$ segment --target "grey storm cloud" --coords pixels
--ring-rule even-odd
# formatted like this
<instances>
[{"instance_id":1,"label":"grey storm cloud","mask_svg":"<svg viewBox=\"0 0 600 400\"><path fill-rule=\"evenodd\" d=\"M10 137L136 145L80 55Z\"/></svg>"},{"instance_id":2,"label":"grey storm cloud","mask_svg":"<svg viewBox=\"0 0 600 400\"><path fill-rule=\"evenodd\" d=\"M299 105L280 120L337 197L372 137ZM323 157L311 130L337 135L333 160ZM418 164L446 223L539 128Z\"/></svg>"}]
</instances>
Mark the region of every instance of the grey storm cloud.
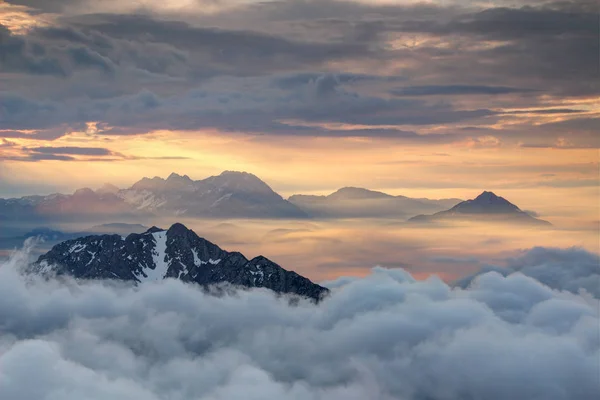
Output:
<instances>
[{"instance_id":1,"label":"grey storm cloud","mask_svg":"<svg viewBox=\"0 0 600 400\"><path fill-rule=\"evenodd\" d=\"M391 137L419 141L441 142L455 140L456 134L421 135L411 131L376 127L380 125L409 124L424 125L455 122L493 116L495 112L484 109L467 110L453 109L451 105L430 105L420 100L388 99L356 94L341 87L335 76L323 75L316 79L307 81L303 87L292 90L274 88L269 83L257 82L253 91L251 85L243 93L230 93L225 95L213 90L193 90L176 97L162 97L149 91L108 99L85 99L64 103L55 103L23 98L13 94L0 94L0 110L5 109L7 118L0 120L0 129L42 129L49 126L80 126L87 121L99 121L110 126L117 127L116 131L108 130L105 134L126 134L128 127L133 134L158 129L189 130L205 128L217 128L225 131L306 136L368 136ZM374 125L374 129L350 130L333 130L317 127L292 125L285 120L311 121L321 123L336 122L352 124ZM230 84L236 80L228 79Z\"/></svg>"},{"instance_id":2,"label":"grey storm cloud","mask_svg":"<svg viewBox=\"0 0 600 400\"><path fill-rule=\"evenodd\" d=\"M74 157L66 155L58 154L36 153L31 154L12 156L6 156L0 155L0 161L4 160L33 162L50 160L61 161L73 161L77 160Z\"/></svg>"},{"instance_id":3,"label":"grey storm cloud","mask_svg":"<svg viewBox=\"0 0 600 400\"><path fill-rule=\"evenodd\" d=\"M217 297L174 279L132 288L107 282L44 281L18 273L28 260L28 252L18 252L0 268L0 398L10 400L99 399L245 399L408 399L501 399L530 398L582 400L596 398L599 393L598 298L554 290L521 273L504 277L495 271L478 277L467 290L453 289L437 278L416 282L406 271L375 268L367 278L332 281L333 294L318 305L301 301L295 306L265 290L242 290ZM573 267L578 262L564 254L563 259ZM538 262L524 257L520 263Z\"/></svg>"},{"instance_id":4,"label":"grey storm cloud","mask_svg":"<svg viewBox=\"0 0 600 400\"><path fill-rule=\"evenodd\" d=\"M120 159L124 157L122 154L111 151L105 148L89 147L48 147L20 147L20 154L10 154L6 155L0 154L0 160L7 160L33 162L49 160L68 161L80 161L75 156L86 156L85 160L90 160L89 156L93 159L99 159L95 157L106 157Z\"/></svg>"},{"instance_id":5,"label":"grey storm cloud","mask_svg":"<svg viewBox=\"0 0 600 400\"><path fill-rule=\"evenodd\" d=\"M71 161L112 161L135 160L145 159L164 160L172 160L189 159L188 157L176 156L142 157L144 156L132 156L112 151L106 148L94 147L78 147L72 146L56 147L47 146L43 147L20 147L20 154L0 155L0 161L7 160L33 162L48 160ZM15 148L16 144L4 140L0 147Z\"/></svg>"},{"instance_id":6,"label":"grey storm cloud","mask_svg":"<svg viewBox=\"0 0 600 400\"><path fill-rule=\"evenodd\" d=\"M30 43L22 38L12 35L9 30L0 24L0 71L7 72L15 72L35 74L43 74L63 76L67 74L61 65L59 60L52 55L41 45L37 43Z\"/></svg>"},{"instance_id":7,"label":"grey storm cloud","mask_svg":"<svg viewBox=\"0 0 600 400\"><path fill-rule=\"evenodd\" d=\"M118 60L122 65L135 64L137 68L147 69L152 72L184 75L190 81L196 76L233 75L261 75L281 71L292 71L300 68L318 66L330 61L371 57L375 55L368 43L361 43L351 40L321 42L296 40L275 34L269 34L257 31L224 29L193 26L181 21L166 21L143 15L94 14L85 16L66 18L64 26L35 29L29 35L42 39L83 43L106 58ZM173 65L179 69L167 70ZM92 57L86 55L84 62Z\"/></svg>"},{"instance_id":8,"label":"grey storm cloud","mask_svg":"<svg viewBox=\"0 0 600 400\"><path fill-rule=\"evenodd\" d=\"M460 130L436 137L406 130L379 129L378 125L427 125L469 122L484 125L497 122L496 111L486 108L464 109L463 96L477 95L512 96L524 108L536 107L544 96L587 96L600 93L597 77L598 51L598 31L590 0L512 7L443 6L431 4L395 5L367 4L348 1L289 1L248 3L209 15L159 13L150 7L137 10L138 14L121 14L107 6L105 14L79 14L87 1L12 0L7 3L30 6L33 10L64 13L51 24L17 34L0 27L0 73L11 73L0 96L0 129L16 131L24 129L40 130L39 137L55 138L58 127L71 128L92 120L111 126L109 134L143 133L157 129L195 130L209 127L238 132L308 136L359 136L388 137L426 142L446 142L466 139ZM285 120L300 120L310 124L331 123L370 125L375 129L342 131L288 124ZM584 132L585 137L577 145L589 145L594 139ZM344 71L346 65L359 66L353 72ZM382 75L363 73L380 69ZM421 41L420 34L435 39ZM439 40L444 46L431 45Z\"/></svg>"},{"instance_id":9,"label":"grey storm cloud","mask_svg":"<svg viewBox=\"0 0 600 400\"><path fill-rule=\"evenodd\" d=\"M460 32L475 33L499 39L521 38L525 35L534 36L560 35L565 34L573 35L582 34L589 35L599 24L594 14L593 1L582 0L577 6L575 2L556 3L556 8L542 7L538 8L525 6L520 8L506 8L502 7L488 9L477 13L462 15L447 25L445 29L450 32Z\"/></svg>"},{"instance_id":10,"label":"grey storm cloud","mask_svg":"<svg viewBox=\"0 0 600 400\"><path fill-rule=\"evenodd\" d=\"M35 8L35 9L48 12L57 12L61 11L66 7L78 3L82 3L82 0L6 0L7 3Z\"/></svg>"},{"instance_id":11,"label":"grey storm cloud","mask_svg":"<svg viewBox=\"0 0 600 400\"><path fill-rule=\"evenodd\" d=\"M313 72L303 72L305 73L289 74L284 76L278 77L273 80L274 85L283 89L296 89L312 82L315 83L329 80L333 82L335 87L347 84L366 82L399 82L407 80L407 77L397 76L386 76L350 73L331 73L323 72L319 73Z\"/></svg>"},{"instance_id":12,"label":"grey storm cloud","mask_svg":"<svg viewBox=\"0 0 600 400\"><path fill-rule=\"evenodd\" d=\"M400 96L417 96L440 95L493 95L528 92L530 90L517 88L498 86L470 85L430 85L428 86L409 86L391 90L390 93Z\"/></svg>"},{"instance_id":13,"label":"grey storm cloud","mask_svg":"<svg viewBox=\"0 0 600 400\"><path fill-rule=\"evenodd\" d=\"M48 154L58 154L81 155L93 155L95 156L110 155L114 153L110 150L105 148L89 147L37 147L33 148L28 148L27 150L35 153Z\"/></svg>"}]
</instances>

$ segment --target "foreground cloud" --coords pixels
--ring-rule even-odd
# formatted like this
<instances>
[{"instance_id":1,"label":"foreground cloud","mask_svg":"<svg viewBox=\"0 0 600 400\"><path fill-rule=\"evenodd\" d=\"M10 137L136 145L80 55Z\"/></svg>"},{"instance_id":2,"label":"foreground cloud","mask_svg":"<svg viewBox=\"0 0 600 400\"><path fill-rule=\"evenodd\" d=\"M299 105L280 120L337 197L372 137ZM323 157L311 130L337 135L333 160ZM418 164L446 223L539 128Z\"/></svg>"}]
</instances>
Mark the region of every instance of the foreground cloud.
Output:
<instances>
[{"instance_id":1,"label":"foreground cloud","mask_svg":"<svg viewBox=\"0 0 600 400\"><path fill-rule=\"evenodd\" d=\"M466 288L474 282L481 275L494 271L504 276L516 273L524 274L554 289L577 293L584 290L600 299L600 256L575 247L567 249L536 247L526 252L521 256L513 259L509 259L505 268L501 268L494 266L486 266L478 273L464 278L456 282L455 285L462 288Z\"/></svg>"},{"instance_id":2,"label":"foreground cloud","mask_svg":"<svg viewBox=\"0 0 600 400\"><path fill-rule=\"evenodd\" d=\"M171 280L134 288L105 283L46 282L21 276L17 271L27 262L27 253L19 252L0 268L0 398L7 399L215 399L517 399L597 399L600 349L598 334L598 300L585 292L579 295L556 291L527 276L518 273L505 277L494 271L475 278L468 290L452 289L437 278L417 282L405 271L375 268L368 278L338 282L332 295L318 306L306 302L293 307L268 291L254 290L221 297L208 296L195 287Z\"/></svg>"}]
</instances>

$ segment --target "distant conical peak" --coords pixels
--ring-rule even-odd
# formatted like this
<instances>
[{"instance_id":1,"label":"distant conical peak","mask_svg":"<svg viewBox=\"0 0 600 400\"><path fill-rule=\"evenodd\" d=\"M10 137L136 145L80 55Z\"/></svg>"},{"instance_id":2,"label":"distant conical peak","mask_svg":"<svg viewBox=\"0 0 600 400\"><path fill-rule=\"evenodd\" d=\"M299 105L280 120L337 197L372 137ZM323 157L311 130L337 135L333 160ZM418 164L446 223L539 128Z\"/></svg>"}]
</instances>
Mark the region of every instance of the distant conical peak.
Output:
<instances>
[{"instance_id":1,"label":"distant conical peak","mask_svg":"<svg viewBox=\"0 0 600 400\"><path fill-rule=\"evenodd\" d=\"M476 203L499 204L503 203L515 206L510 202L504 198L496 195L496 194L490 191L484 191L472 201Z\"/></svg>"},{"instance_id":2,"label":"distant conical peak","mask_svg":"<svg viewBox=\"0 0 600 400\"><path fill-rule=\"evenodd\" d=\"M475 200L489 200L502 199L494 193L490 191L485 191L475 198Z\"/></svg>"},{"instance_id":3,"label":"distant conical peak","mask_svg":"<svg viewBox=\"0 0 600 400\"><path fill-rule=\"evenodd\" d=\"M499 197L494 192L490 191L484 191L477 197Z\"/></svg>"}]
</instances>

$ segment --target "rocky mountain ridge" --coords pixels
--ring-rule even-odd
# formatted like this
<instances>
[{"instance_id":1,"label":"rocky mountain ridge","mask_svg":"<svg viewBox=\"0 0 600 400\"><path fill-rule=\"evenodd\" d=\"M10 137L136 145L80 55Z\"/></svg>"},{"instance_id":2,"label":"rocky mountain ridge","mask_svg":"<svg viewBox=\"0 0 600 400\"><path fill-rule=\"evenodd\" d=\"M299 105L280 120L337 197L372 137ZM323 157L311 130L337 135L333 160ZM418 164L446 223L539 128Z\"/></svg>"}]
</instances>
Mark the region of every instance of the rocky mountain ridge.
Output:
<instances>
[{"instance_id":1,"label":"rocky mountain ridge","mask_svg":"<svg viewBox=\"0 0 600 400\"><path fill-rule=\"evenodd\" d=\"M141 283L171 278L206 286L222 283L227 283L244 287L264 287L279 293L288 293L308 297L318 301L329 291L325 288L320 286L292 271L288 271L263 256L255 257L251 261L238 252L228 252L198 235L181 224L176 223L167 230L154 227L141 234L131 234L126 237L119 235L94 235L66 241L56 245L47 253L41 256L31 267L33 272L45 275L66 275L81 279L113 279Z\"/></svg>"}]
</instances>

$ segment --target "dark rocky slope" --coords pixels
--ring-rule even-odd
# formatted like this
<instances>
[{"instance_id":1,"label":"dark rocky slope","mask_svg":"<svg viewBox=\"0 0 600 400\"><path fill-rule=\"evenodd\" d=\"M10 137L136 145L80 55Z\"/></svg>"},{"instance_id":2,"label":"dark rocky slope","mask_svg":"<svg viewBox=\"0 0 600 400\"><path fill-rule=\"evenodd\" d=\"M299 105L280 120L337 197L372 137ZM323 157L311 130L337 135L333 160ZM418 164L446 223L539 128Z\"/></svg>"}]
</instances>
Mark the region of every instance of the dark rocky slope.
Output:
<instances>
[{"instance_id":1,"label":"dark rocky slope","mask_svg":"<svg viewBox=\"0 0 600 400\"><path fill-rule=\"evenodd\" d=\"M205 286L226 282L243 287L264 287L279 293L291 293L318 300L327 293L327 289L292 271L287 271L275 263L262 256L249 260L240 253L224 251L216 245L202 238L178 222L166 230L154 227L141 234L131 234L126 237L118 235L101 235L89 236L63 242L55 246L47 253L41 256L33 266L33 272L45 274L67 275L82 279L115 279L140 283L172 278Z\"/></svg>"}]
</instances>

